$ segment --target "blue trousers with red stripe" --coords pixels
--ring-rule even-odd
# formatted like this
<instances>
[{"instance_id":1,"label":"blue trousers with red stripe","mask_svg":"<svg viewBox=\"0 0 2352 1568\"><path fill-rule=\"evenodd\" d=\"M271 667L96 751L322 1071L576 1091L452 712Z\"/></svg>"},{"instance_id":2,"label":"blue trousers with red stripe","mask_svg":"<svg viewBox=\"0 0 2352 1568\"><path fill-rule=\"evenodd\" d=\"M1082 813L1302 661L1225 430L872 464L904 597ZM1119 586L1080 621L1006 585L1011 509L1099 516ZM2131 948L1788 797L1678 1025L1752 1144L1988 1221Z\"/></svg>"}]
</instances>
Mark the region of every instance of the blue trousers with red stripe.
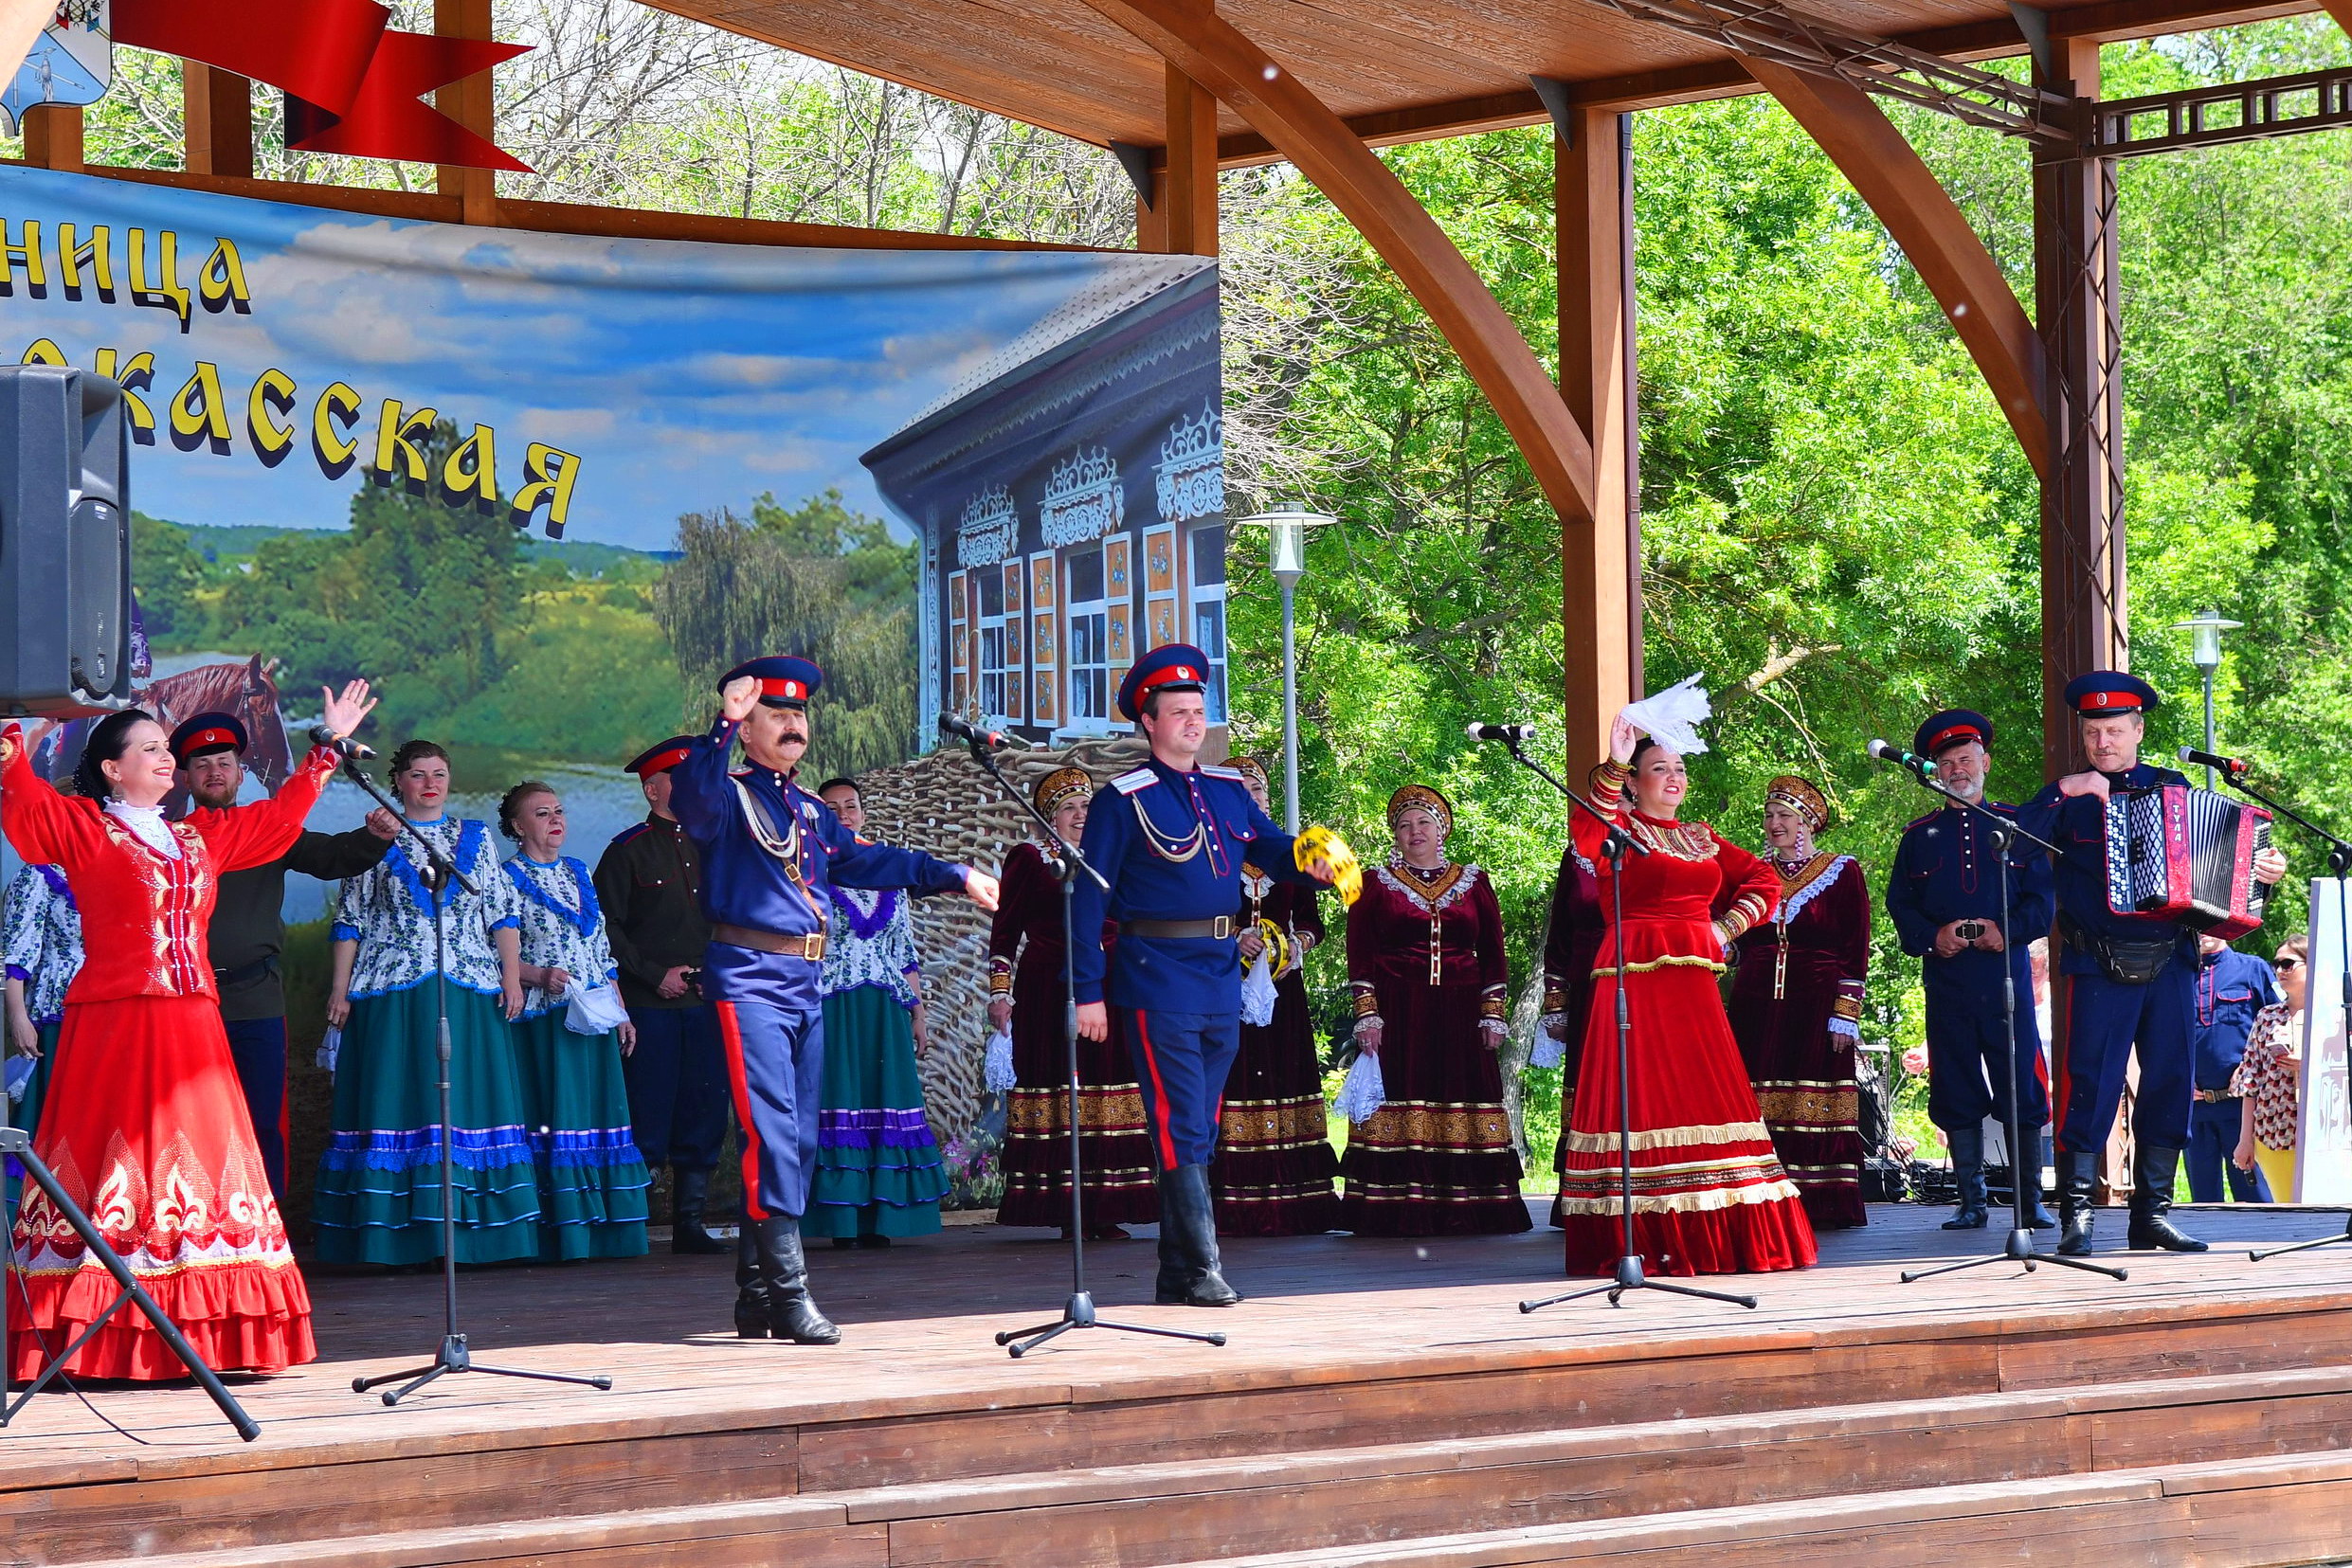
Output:
<instances>
[{"instance_id":1,"label":"blue trousers with red stripe","mask_svg":"<svg viewBox=\"0 0 2352 1568\"><path fill-rule=\"evenodd\" d=\"M2059 1146L2079 1154L2103 1149L2111 1130L2135 1045L2140 1067L2132 1131L2141 1144L2178 1150L2187 1147L2192 1093L2195 969L2190 962L2177 956L2153 982L2138 984L2115 982L2101 974L2069 974L2061 977L2057 1031L2064 1047L2058 1057Z\"/></svg>"},{"instance_id":2,"label":"blue trousers with red stripe","mask_svg":"<svg viewBox=\"0 0 2352 1568\"><path fill-rule=\"evenodd\" d=\"M2008 1022L1999 980L1992 984L1973 987L1930 985L1926 993L1926 1042L1929 1062L1928 1115L1932 1124L1947 1132L1979 1127L1989 1115L2006 1124L2010 1083ZM2016 1019L2016 1072L2020 1093L2019 1125L2024 1129L2039 1128L2049 1122L2049 1102L2042 1054L2029 977L2018 980Z\"/></svg>"},{"instance_id":3,"label":"blue trousers with red stripe","mask_svg":"<svg viewBox=\"0 0 2352 1568\"><path fill-rule=\"evenodd\" d=\"M824 1047L822 1010L789 1010L759 1001L715 1001L731 1088L743 1135L742 1172L745 1213L753 1221L778 1215L797 1218L805 1212L817 1154L819 1111Z\"/></svg>"},{"instance_id":4,"label":"blue trousers with red stripe","mask_svg":"<svg viewBox=\"0 0 2352 1568\"><path fill-rule=\"evenodd\" d=\"M287 1144L288 1139L287 1036L284 1017L225 1021L224 1027L259 1149L275 1197L283 1203L288 1191Z\"/></svg>"},{"instance_id":5,"label":"blue trousers with red stripe","mask_svg":"<svg viewBox=\"0 0 2352 1568\"><path fill-rule=\"evenodd\" d=\"M1131 1067L1138 1080L1155 1156L1162 1169L1210 1162L1216 1151L1224 1086L1240 1043L1239 1012L1206 1014L1115 1007L1109 1009L1128 1047Z\"/></svg>"}]
</instances>

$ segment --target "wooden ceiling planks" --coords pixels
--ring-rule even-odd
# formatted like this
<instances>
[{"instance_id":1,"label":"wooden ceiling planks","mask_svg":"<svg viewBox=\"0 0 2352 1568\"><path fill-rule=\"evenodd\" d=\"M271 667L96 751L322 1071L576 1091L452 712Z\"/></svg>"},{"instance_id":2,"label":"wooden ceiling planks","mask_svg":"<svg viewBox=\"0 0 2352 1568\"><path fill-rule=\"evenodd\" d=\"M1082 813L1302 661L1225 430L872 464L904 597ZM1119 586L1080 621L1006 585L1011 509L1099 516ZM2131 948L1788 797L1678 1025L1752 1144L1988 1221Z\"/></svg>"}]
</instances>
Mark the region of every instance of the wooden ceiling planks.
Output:
<instances>
[{"instance_id":1,"label":"wooden ceiling planks","mask_svg":"<svg viewBox=\"0 0 2352 1568\"><path fill-rule=\"evenodd\" d=\"M1625 17L1589 0L1226 0L1218 10L1370 140L1395 142L1544 120L1526 79L1533 73L1570 81L1578 101L1634 109L1756 90L1752 78L1710 44ZM1078 0L646 0L663 9L830 62L1091 141L1157 145L1165 136L1165 97L1159 57ZM1800 0L1803 9L1826 22L1976 59L2019 53L2023 43L2001 0ZM2114 40L2312 12L2323 0L2089 0L2051 7L2053 35ZM1263 161L1271 153L1228 106L1220 111L1221 151L1227 163Z\"/></svg>"}]
</instances>

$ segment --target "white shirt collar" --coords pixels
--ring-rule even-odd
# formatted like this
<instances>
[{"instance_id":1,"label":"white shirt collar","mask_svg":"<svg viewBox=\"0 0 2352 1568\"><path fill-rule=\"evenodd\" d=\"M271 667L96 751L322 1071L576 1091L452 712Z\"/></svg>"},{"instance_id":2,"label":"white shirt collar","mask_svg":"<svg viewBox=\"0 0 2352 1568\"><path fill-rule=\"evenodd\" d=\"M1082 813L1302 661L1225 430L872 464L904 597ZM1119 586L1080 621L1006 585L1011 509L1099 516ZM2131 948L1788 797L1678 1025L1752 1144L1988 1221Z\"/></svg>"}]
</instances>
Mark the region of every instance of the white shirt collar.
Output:
<instances>
[{"instance_id":1,"label":"white shirt collar","mask_svg":"<svg viewBox=\"0 0 2352 1568\"><path fill-rule=\"evenodd\" d=\"M104 804L105 813L115 818L146 844L168 858L178 859L183 855L178 838L165 820L162 806L137 806L111 797Z\"/></svg>"}]
</instances>

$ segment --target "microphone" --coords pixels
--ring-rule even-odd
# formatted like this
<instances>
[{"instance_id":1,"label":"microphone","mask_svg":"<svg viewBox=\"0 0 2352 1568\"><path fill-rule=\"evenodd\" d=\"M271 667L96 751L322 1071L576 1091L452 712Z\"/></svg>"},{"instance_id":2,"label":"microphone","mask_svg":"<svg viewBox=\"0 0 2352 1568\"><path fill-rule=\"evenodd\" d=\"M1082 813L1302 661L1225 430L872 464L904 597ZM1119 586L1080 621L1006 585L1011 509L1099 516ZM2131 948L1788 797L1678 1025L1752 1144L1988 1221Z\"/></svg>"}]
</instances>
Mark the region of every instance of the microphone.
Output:
<instances>
[{"instance_id":1,"label":"microphone","mask_svg":"<svg viewBox=\"0 0 2352 1568\"><path fill-rule=\"evenodd\" d=\"M1873 759L1919 771L1931 769L1934 765L1928 760L1882 739L1873 739L1867 744L1866 752Z\"/></svg>"},{"instance_id":2,"label":"microphone","mask_svg":"<svg viewBox=\"0 0 2352 1568\"><path fill-rule=\"evenodd\" d=\"M2248 760L2215 754L2184 746L2179 748L2177 756L2180 762L2213 768L2234 781L2245 777L2254 766Z\"/></svg>"},{"instance_id":3,"label":"microphone","mask_svg":"<svg viewBox=\"0 0 2352 1568\"><path fill-rule=\"evenodd\" d=\"M1522 744L1534 739L1538 727L1532 724L1500 725L1473 722L1465 727L1465 734L1472 740L1485 742L1499 741L1515 744Z\"/></svg>"},{"instance_id":4,"label":"microphone","mask_svg":"<svg viewBox=\"0 0 2352 1568\"><path fill-rule=\"evenodd\" d=\"M953 714L943 712L938 717L938 728L943 734L993 751L1004 749L1019 744L1016 738L1001 731L982 729Z\"/></svg>"},{"instance_id":5,"label":"microphone","mask_svg":"<svg viewBox=\"0 0 2352 1568\"><path fill-rule=\"evenodd\" d=\"M309 728L308 735L314 745L330 748L348 758L371 761L377 754L372 748L349 737L338 738L325 723L317 723Z\"/></svg>"}]
</instances>

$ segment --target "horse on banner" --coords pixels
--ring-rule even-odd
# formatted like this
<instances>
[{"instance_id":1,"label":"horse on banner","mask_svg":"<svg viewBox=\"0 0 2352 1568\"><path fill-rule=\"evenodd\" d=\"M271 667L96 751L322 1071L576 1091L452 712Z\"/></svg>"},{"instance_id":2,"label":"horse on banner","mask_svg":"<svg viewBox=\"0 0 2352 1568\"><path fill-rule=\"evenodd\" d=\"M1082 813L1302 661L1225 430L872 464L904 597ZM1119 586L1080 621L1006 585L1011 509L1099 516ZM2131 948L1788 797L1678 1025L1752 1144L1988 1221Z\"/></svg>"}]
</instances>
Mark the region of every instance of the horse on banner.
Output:
<instances>
[{"instance_id":1,"label":"horse on banner","mask_svg":"<svg viewBox=\"0 0 2352 1568\"><path fill-rule=\"evenodd\" d=\"M250 738L244 759L246 769L272 794L289 778L293 761L274 677L280 661L255 655L247 660L208 664L154 679L133 694L136 702L168 730L199 713L217 711L237 715ZM55 781L71 775L92 719L78 719L59 730L35 760L45 776Z\"/></svg>"}]
</instances>

